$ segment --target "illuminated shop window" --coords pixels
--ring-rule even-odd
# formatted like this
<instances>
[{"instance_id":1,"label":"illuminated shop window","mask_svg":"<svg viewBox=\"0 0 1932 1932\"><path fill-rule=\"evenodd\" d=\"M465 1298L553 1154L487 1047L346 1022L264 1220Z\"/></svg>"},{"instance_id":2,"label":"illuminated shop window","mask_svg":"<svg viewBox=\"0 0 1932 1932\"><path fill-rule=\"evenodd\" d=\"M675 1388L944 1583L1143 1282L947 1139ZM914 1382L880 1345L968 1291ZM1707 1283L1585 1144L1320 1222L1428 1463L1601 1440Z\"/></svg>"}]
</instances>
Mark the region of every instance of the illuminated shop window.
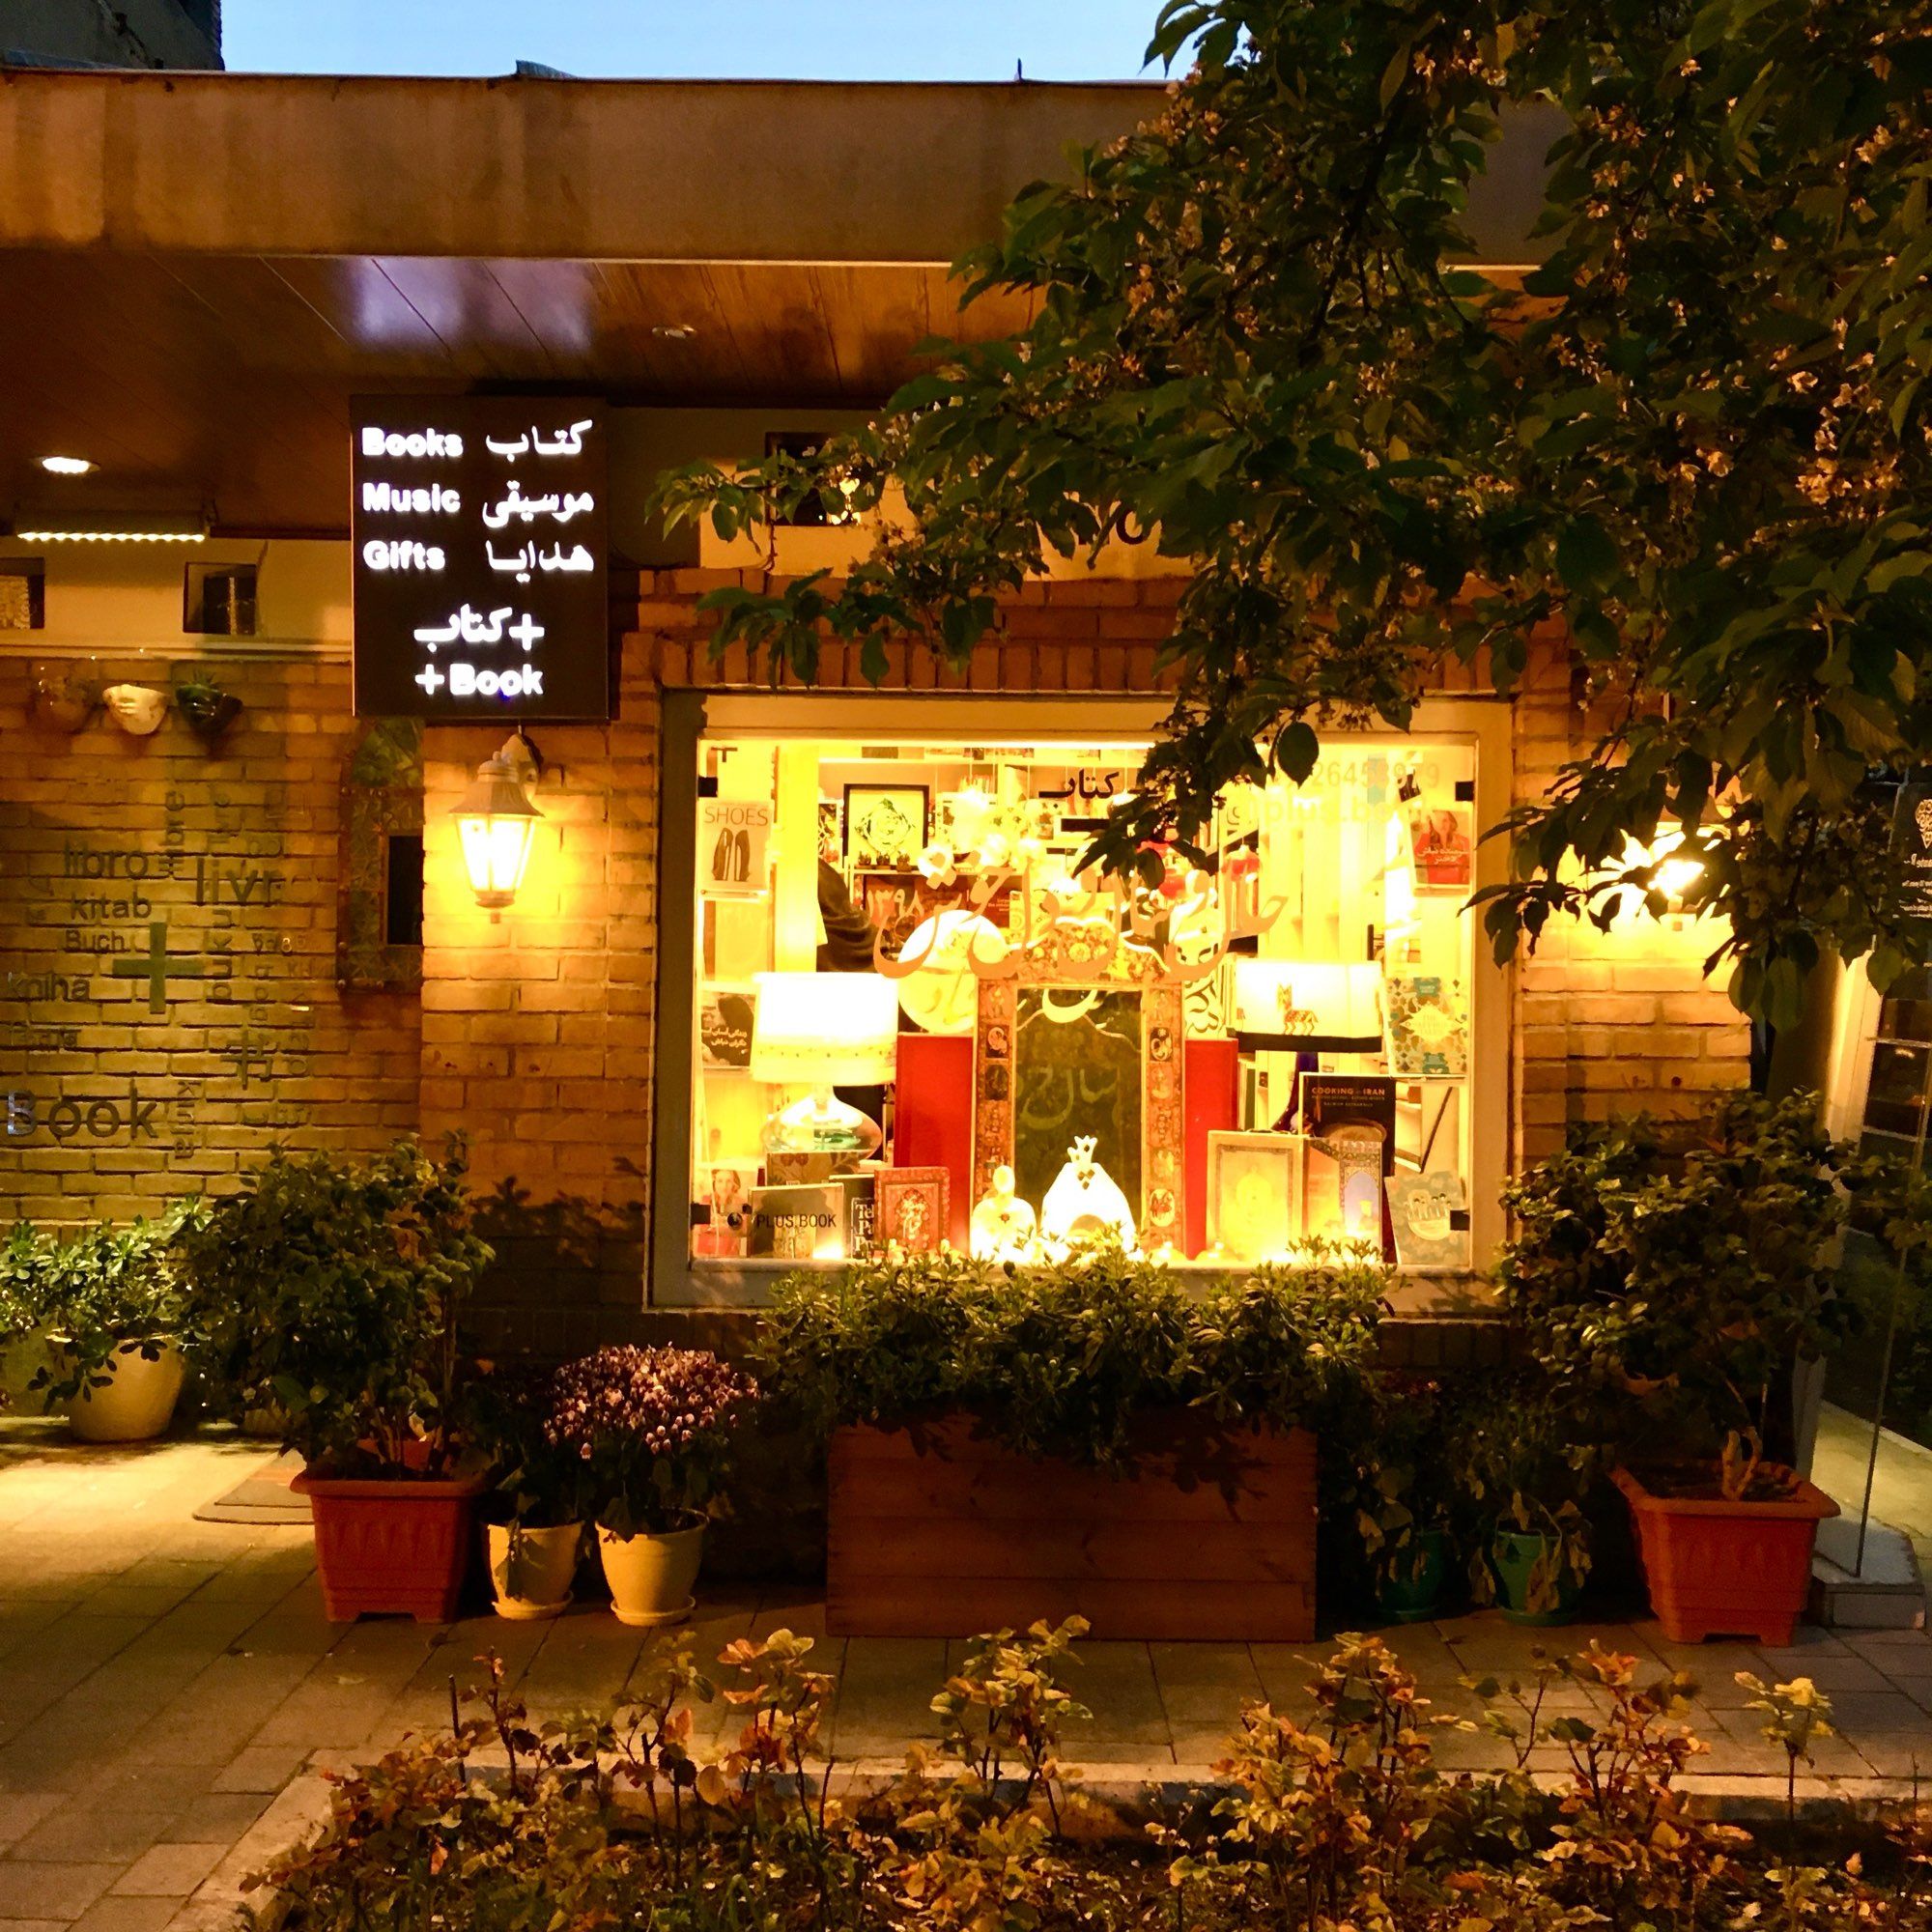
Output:
<instances>
[{"instance_id":1,"label":"illuminated shop window","mask_svg":"<svg viewBox=\"0 0 1932 1932\"><path fill-rule=\"evenodd\" d=\"M1468 739L1331 740L1308 783L1236 787L1221 797L1208 868L1169 852L1157 885L1128 887L1080 867L1093 835L1128 791L1146 742L867 742L728 732L698 742L690 1250L693 1266L833 1261L889 1241L913 1251L945 1243L1024 1262L1103 1235L1177 1263L1236 1265L1288 1257L1323 1237L1369 1240L1406 1265L1449 1271L1468 1266L1475 1083L1473 1079L1475 747Z\"/></svg>"}]
</instances>

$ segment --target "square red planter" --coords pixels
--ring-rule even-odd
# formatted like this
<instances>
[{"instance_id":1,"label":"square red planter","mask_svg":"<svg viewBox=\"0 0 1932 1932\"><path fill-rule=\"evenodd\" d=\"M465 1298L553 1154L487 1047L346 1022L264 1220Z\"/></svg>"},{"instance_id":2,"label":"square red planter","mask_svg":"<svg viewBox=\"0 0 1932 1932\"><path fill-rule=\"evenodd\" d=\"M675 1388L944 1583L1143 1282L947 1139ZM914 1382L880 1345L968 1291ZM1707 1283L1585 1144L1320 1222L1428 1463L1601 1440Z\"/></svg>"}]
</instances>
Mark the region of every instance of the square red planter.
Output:
<instances>
[{"instance_id":1,"label":"square red planter","mask_svg":"<svg viewBox=\"0 0 1932 1932\"><path fill-rule=\"evenodd\" d=\"M483 1478L385 1480L328 1478L305 1470L292 1479L291 1490L310 1499L319 1575L327 1616L332 1622L349 1622L363 1614L408 1614L419 1622L446 1622L454 1619L470 1559L475 1500L488 1486Z\"/></svg>"},{"instance_id":2,"label":"square red planter","mask_svg":"<svg viewBox=\"0 0 1932 1932\"><path fill-rule=\"evenodd\" d=\"M1797 1478L1793 1495L1777 1500L1746 1502L1656 1493L1630 1470L1619 1468L1611 1474L1629 1503L1652 1609L1671 1642L1698 1643L1713 1635L1748 1636L1773 1647L1786 1646L1808 1597L1817 1522L1838 1514L1838 1505L1807 1480Z\"/></svg>"}]
</instances>

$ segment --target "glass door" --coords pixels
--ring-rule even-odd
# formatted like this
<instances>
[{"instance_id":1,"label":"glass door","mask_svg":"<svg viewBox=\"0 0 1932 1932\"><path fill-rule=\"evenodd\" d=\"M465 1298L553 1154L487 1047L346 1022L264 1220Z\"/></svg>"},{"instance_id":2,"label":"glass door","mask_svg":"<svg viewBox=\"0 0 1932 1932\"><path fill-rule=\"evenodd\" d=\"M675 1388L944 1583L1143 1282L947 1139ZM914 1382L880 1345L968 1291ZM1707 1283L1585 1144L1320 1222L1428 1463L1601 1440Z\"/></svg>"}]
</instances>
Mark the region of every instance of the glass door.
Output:
<instances>
[{"instance_id":1,"label":"glass door","mask_svg":"<svg viewBox=\"0 0 1932 1932\"><path fill-rule=\"evenodd\" d=\"M1866 1236L1848 1236L1841 1271L1842 1287L1861 1311L1861 1327L1826 1373L1811 1474L1845 1512L1844 1547L1831 1552L1856 1575L1867 1574L1874 1552L1873 1524L1886 1524L1907 1536L1918 1555L1921 1574L1932 1574L1932 1301L1921 1286L1924 1269L1888 1257ZM1833 1083L1833 1127L1869 1151L1887 1152L1922 1167L1932 1100L1932 970L1916 968L1881 998L1856 966L1846 974L1839 1032L1839 1072Z\"/></svg>"}]
</instances>

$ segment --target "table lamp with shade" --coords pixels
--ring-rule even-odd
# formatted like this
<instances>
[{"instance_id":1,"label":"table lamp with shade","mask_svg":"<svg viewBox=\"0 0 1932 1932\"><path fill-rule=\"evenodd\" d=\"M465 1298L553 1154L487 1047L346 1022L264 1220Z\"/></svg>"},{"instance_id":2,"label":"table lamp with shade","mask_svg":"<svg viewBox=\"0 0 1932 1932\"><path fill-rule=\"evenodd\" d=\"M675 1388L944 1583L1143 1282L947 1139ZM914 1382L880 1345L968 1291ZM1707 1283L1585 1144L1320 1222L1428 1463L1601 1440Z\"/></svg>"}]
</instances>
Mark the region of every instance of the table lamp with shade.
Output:
<instances>
[{"instance_id":1,"label":"table lamp with shade","mask_svg":"<svg viewBox=\"0 0 1932 1932\"><path fill-rule=\"evenodd\" d=\"M766 972L758 974L749 1071L754 1080L777 1086L809 1088L808 1094L775 1110L765 1123L764 1144L767 1151L835 1155L841 1163L873 1155L884 1138L880 1125L832 1093L834 1086L879 1086L895 1078L898 1005L895 984L877 973Z\"/></svg>"}]
</instances>

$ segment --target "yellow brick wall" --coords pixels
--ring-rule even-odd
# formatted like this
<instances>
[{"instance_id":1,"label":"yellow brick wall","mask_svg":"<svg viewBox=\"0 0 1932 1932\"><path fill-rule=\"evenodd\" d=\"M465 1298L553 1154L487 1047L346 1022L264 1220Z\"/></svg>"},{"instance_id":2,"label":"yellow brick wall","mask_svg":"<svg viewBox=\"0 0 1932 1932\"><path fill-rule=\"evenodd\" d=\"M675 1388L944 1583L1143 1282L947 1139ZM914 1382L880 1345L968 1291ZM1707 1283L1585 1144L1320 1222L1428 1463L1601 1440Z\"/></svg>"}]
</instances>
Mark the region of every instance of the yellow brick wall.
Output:
<instances>
[{"instance_id":1,"label":"yellow brick wall","mask_svg":"<svg viewBox=\"0 0 1932 1932\"><path fill-rule=\"evenodd\" d=\"M414 1128L417 1117L417 1008L412 992L338 990L335 980L337 849L344 764L361 731L350 716L345 664L240 662L220 666L219 680L246 708L212 756L173 708L152 737L129 737L99 711L75 736L29 717L30 664L0 659L0 1208L41 1219L128 1218L182 1194L223 1187L272 1145L374 1147ZM176 662L150 658L92 661L84 668L105 683L128 680L172 691ZM162 927L163 974L156 992L147 974L153 926Z\"/></svg>"},{"instance_id":2,"label":"yellow brick wall","mask_svg":"<svg viewBox=\"0 0 1932 1932\"><path fill-rule=\"evenodd\" d=\"M714 666L696 598L735 573L646 572L614 621L621 635L620 717L609 725L539 726L533 733L551 767L538 794L545 816L518 905L497 924L473 906L448 811L501 731L436 726L424 732L426 888L423 994L350 993L334 985L336 867L343 763L362 730L350 717L347 667L336 662L238 662L220 673L248 708L215 758L171 715L154 739L129 739L99 715L73 739L28 721L26 662L0 659L0 1090L34 1096L34 1128L1 1135L0 1207L48 1219L129 1214L197 1186L220 1187L275 1142L371 1147L407 1128L466 1130L503 1264L491 1283L493 1337L553 1351L638 1330L644 1297L650 1190L662 690L753 684L742 652ZM1745 1077L1747 1030L1698 969L1709 936L1641 921L1610 932L1556 925L1515 974L1510 1136L1513 1165L1553 1150L1567 1122L1640 1106L1679 1112ZM942 670L927 652L892 645L886 690L1151 693L1178 582L1088 580L1030 586L965 670ZM1517 798L1532 798L1586 741L1561 643L1545 639L1513 715ZM152 921L165 921L167 955L204 968L166 979L159 1014L131 968ZM145 855L144 913L129 900L74 910L124 880L70 878L73 866L127 871L128 853ZM856 649L828 647L821 687L863 689ZM170 682L158 660L99 665L100 675ZM150 1112L134 1129L113 1122L130 1090ZM1480 679L1461 672L1444 690L1480 691ZM61 1137L43 1123L64 1099Z\"/></svg>"},{"instance_id":3,"label":"yellow brick wall","mask_svg":"<svg viewBox=\"0 0 1932 1932\"><path fill-rule=\"evenodd\" d=\"M645 1271L656 978L659 685L635 670L627 650L617 721L608 725L538 725L531 733L547 765L536 794L543 816L516 905L497 923L473 902L450 813L477 765L502 743L503 731L437 726L425 731L425 937L420 1112L425 1133L465 1130L499 1264L486 1290L485 1328L501 1345L554 1353L633 1333Z\"/></svg>"},{"instance_id":4,"label":"yellow brick wall","mask_svg":"<svg viewBox=\"0 0 1932 1932\"><path fill-rule=\"evenodd\" d=\"M1749 1031L1725 995L1723 972L1706 981L1700 968L1719 940L1711 924L1685 920L1660 922L1638 915L1619 920L1605 932L1583 921L1551 921L1536 950L1520 958L1517 971L1516 1135L1512 1165L1529 1163L1560 1149L1568 1123L1641 1110L1675 1118L1696 1112L1718 1092L1743 1084L1747 1076ZM1563 764L1587 753L1597 734L1573 684L1569 656L1558 638L1545 637L1534 653L1522 690L1515 700L1516 799L1525 804L1544 796Z\"/></svg>"}]
</instances>

